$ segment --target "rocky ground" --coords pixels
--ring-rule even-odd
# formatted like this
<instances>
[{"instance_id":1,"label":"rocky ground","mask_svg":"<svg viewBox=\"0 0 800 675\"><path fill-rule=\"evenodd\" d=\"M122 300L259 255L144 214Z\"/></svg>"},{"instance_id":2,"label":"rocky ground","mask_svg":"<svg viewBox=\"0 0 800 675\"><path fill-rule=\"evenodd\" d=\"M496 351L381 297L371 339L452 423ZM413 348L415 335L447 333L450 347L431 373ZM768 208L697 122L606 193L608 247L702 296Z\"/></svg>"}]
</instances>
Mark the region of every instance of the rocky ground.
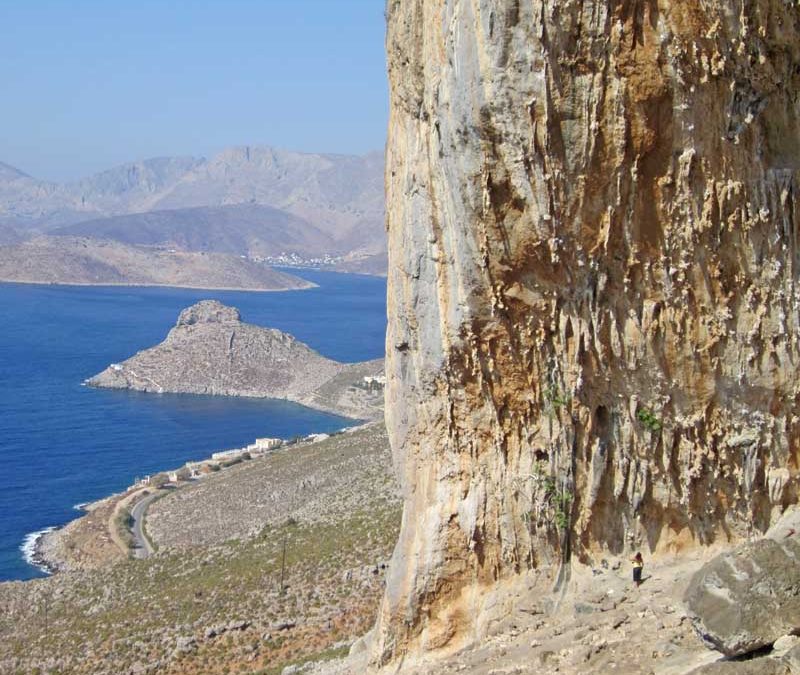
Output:
<instances>
[{"instance_id":1,"label":"rocky ground","mask_svg":"<svg viewBox=\"0 0 800 675\"><path fill-rule=\"evenodd\" d=\"M531 575L527 588L520 590L516 608L488 639L438 663L435 673L467 673L501 675L521 673L585 675L616 673L635 675L690 673L696 666L720 656L706 648L694 630L682 602L683 593L692 573L703 563L704 553L697 552L679 556L666 556L648 561L643 584L637 589L631 582L630 562L623 558L608 559L596 568L576 567L568 590L562 597L552 592L552 578L544 569L541 575ZM431 672L429 663L410 664L407 673L417 675Z\"/></svg>"},{"instance_id":2,"label":"rocky ground","mask_svg":"<svg viewBox=\"0 0 800 675\"><path fill-rule=\"evenodd\" d=\"M398 532L400 509L397 487L392 483L388 445L383 425L374 425L313 444L293 446L268 457L249 461L204 478L198 485L181 489L152 505L153 519L145 523L159 547L156 555L141 561L124 558L92 569L78 568L41 580L0 584L0 673L70 673L277 673L294 662L341 656L372 623L383 588L383 573Z\"/></svg>"},{"instance_id":3,"label":"rocky ground","mask_svg":"<svg viewBox=\"0 0 800 675\"><path fill-rule=\"evenodd\" d=\"M637 589L630 580L630 564L625 558L609 558L597 567L575 567L567 593L553 593L552 570L542 570L539 575L532 574L517 592L516 607L503 622L494 627L489 637L457 653L403 663L400 671L405 675L443 675L459 673L474 675L609 675L688 675L705 666L733 669L699 671L703 673L772 673L773 659L746 662L755 670L738 671L745 662L719 664L723 656L705 645L694 628L683 597L691 576L714 554L712 550L698 550L679 555L666 555L647 561L642 587ZM364 655L360 654L352 657L317 663L308 663L302 671L315 675L354 675L365 670ZM786 669L773 672L790 673L789 667L777 664Z\"/></svg>"},{"instance_id":4,"label":"rocky ground","mask_svg":"<svg viewBox=\"0 0 800 675\"><path fill-rule=\"evenodd\" d=\"M131 489L125 493L117 494L88 505L84 516L72 521L63 527L52 531L44 535L37 545L36 555L53 570L92 570L125 559L129 553L130 539L125 529L125 517L136 500L147 494L148 490Z\"/></svg>"},{"instance_id":5,"label":"rocky ground","mask_svg":"<svg viewBox=\"0 0 800 675\"><path fill-rule=\"evenodd\" d=\"M256 536L266 528L278 526L290 519L333 527L373 508L383 511L396 510L399 499L398 489L389 469L391 461L388 442L382 426L380 433L371 427L363 427L336 435L322 442L287 445L275 451L266 459L252 460L227 469L211 480L205 479L174 492L150 506L146 521L147 531L156 547L172 549L219 544L234 538L245 540Z\"/></svg>"},{"instance_id":6,"label":"rocky ground","mask_svg":"<svg viewBox=\"0 0 800 675\"><path fill-rule=\"evenodd\" d=\"M371 388L364 384L364 377L382 374L384 367L383 358L371 361L349 364L338 374L308 394L299 398L298 402L309 407L353 418L358 418L367 420L382 419L384 408L383 386Z\"/></svg>"}]
</instances>

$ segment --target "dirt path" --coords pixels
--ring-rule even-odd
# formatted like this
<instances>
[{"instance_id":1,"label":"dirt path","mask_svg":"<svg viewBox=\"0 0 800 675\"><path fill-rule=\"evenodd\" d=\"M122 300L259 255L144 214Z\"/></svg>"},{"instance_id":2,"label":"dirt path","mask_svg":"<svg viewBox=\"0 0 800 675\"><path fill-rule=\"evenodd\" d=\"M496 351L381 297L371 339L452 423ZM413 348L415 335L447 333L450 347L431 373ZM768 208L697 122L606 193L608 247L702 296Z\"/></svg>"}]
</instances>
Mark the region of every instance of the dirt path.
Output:
<instances>
[{"instance_id":1,"label":"dirt path","mask_svg":"<svg viewBox=\"0 0 800 675\"><path fill-rule=\"evenodd\" d=\"M119 530L118 521L119 514L123 509L130 508L130 505L149 493L147 489L141 489L130 493L118 500L115 505L107 522L108 533L112 541L126 557L129 555L131 550L128 545L123 539ZM150 497L144 497L144 501ZM137 508L134 505L133 509Z\"/></svg>"}]
</instances>

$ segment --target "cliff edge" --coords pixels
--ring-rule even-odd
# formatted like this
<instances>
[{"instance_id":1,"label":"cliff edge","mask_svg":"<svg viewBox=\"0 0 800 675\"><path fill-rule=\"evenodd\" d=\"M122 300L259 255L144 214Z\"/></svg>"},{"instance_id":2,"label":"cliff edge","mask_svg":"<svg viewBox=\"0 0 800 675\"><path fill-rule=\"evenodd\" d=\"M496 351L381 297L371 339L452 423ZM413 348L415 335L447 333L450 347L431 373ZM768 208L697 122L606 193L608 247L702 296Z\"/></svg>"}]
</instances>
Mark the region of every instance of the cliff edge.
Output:
<instances>
[{"instance_id":1,"label":"cliff edge","mask_svg":"<svg viewBox=\"0 0 800 675\"><path fill-rule=\"evenodd\" d=\"M175 326L161 344L138 353L124 362L110 365L107 369L85 382L91 386L163 393L167 392L285 399L344 416L372 419L382 413L383 386L368 387L364 378L379 375L383 370L382 360L351 364L344 364L324 357L287 333L242 322L238 310L213 300L205 300L182 311Z\"/></svg>"},{"instance_id":2,"label":"cliff edge","mask_svg":"<svg viewBox=\"0 0 800 675\"><path fill-rule=\"evenodd\" d=\"M591 562L607 552L674 550L765 530L797 496L800 432L798 362L798 229L800 225L800 6L785 0L749 0L734 7L727 3L476 0L389 0L387 36L391 102L386 174L390 265L387 349L387 424L404 494L404 517L372 646L374 662L385 665L408 653L452 650L485 634L491 618L504 610L504 591L531 569L565 580L573 560Z\"/></svg>"}]
</instances>

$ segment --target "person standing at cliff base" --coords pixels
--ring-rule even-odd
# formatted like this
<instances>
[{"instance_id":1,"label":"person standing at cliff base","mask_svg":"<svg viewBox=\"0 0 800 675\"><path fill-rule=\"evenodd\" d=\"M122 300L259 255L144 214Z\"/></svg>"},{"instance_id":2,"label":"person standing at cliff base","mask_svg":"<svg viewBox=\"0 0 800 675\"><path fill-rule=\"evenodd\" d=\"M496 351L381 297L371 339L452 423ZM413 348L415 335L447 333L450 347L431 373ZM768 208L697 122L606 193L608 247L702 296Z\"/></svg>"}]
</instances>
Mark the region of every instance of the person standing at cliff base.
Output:
<instances>
[{"instance_id":1,"label":"person standing at cliff base","mask_svg":"<svg viewBox=\"0 0 800 675\"><path fill-rule=\"evenodd\" d=\"M633 580L637 588L641 585L642 579L643 562L643 558L640 552L637 552L631 560L633 564Z\"/></svg>"}]
</instances>

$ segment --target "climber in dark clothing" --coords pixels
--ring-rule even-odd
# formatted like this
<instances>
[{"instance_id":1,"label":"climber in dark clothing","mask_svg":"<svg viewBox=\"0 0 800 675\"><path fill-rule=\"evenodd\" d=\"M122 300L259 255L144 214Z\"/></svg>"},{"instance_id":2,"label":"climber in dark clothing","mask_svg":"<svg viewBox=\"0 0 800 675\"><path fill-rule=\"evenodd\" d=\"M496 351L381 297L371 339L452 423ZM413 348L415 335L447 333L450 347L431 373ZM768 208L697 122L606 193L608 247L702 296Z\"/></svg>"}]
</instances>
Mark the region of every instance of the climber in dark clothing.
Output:
<instances>
[{"instance_id":1,"label":"climber in dark clothing","mask_svg":"<svg viewBox=\"0 0 800 675\"><path fill-rule=\"evenodd\" d=\"M641 553L637 552L635 556L631 560L633 564L633 581L638 588L641 585L642 579L643 559Z\"/></svg>"}]
</instances>

